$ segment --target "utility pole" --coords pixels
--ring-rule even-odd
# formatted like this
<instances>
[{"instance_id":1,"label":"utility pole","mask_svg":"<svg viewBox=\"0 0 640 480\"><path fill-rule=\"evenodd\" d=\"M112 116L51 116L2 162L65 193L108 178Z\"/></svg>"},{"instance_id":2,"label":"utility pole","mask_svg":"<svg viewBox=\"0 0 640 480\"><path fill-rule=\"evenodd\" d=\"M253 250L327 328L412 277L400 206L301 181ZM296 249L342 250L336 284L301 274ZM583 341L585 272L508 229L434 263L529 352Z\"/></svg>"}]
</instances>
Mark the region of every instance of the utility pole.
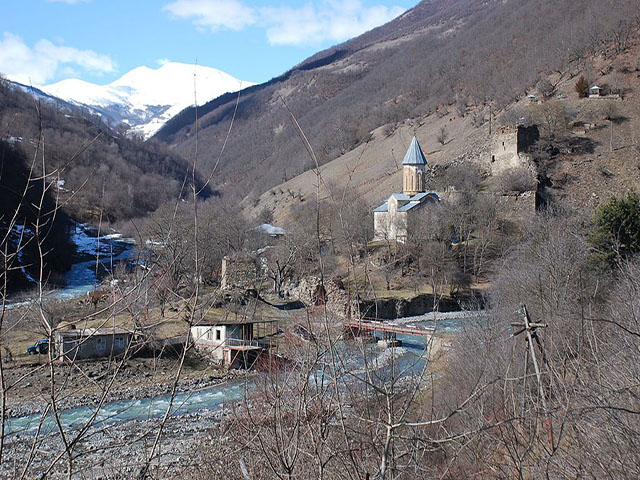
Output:
<instances>
[{"instance_id":1,"label":"utility pole","mask_svg":"<svg viewBox=\"0 0 640 480\"><path fill-rule=\"evenodd\" d=\"M610 153L614 152L613 151L613 122L610 118Z\"/></svg>"},{"instance_id":2,"label":"utility pole","mask_svg":"<svg viewBox=\"0 0 640 480\"><path fill-rule=\"evenodd\" d=\"M490 103L489 108L490 112L489 113L489 136L493 135L492 134L492 106Z\"/></svg>"},{"instance_id":3,"label":"utility pole","mask_svg":"<svg viewBox=\"0 0 640 480\"><path fill-rule=\"evenodd\" d=\"M531 322L526 306L523 303L522 310L523 322L512 322L510 326L520 328L520 330L513 333L514 337L526 332L526 340L528 345L527 354L525 358L525 382L526 380L526 366L528 363L528 356L531 357L536 375L538 386L538 391L545 417L545 421L547 429L547 435L551 451L554 451L554 443L552 426L541 377L541 373L537 359L536 353L533 342L535 340L544 358L544 352L537 333L537 328L545 328L548 326L543 323Z\"/></svg>"}]
</instances>

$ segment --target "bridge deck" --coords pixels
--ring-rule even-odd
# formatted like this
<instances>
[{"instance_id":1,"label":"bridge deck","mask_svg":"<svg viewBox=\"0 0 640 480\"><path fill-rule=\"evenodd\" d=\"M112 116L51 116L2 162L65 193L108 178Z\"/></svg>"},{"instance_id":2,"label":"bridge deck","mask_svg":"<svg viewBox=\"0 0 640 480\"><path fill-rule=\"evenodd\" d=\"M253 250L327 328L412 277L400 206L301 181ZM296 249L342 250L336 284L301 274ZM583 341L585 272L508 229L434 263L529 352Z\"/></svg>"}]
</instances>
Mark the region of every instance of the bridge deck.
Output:
<instances>
[{"instance_id":1,"label":"bridge deck","mask_svg":"<svg viewBox=\"0 0 640 480\"><path fill-rule=\"evenodd\" d=\"M350 321L344 322L344 327L347 328L372 331L377 331L389 333L410 335L417 336L429 336L433 334L435 330L433 327L429 327L407 324L409 325L400 325L391 321L385 321L366 319L367 318L357 321Z\"/></svg>"}]
</instances>

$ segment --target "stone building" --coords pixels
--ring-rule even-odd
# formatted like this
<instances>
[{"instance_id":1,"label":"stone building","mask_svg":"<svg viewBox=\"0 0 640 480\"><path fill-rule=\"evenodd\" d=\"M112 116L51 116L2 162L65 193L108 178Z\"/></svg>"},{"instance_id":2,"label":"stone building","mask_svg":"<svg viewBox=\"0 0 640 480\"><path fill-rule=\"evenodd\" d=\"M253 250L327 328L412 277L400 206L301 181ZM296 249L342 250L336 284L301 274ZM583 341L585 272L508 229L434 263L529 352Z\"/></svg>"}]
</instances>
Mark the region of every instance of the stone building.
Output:
<instances>
[{"instance_id":1,"label":"stone building","mask_svg":"<svg viewBox=\"0 0 640 480\"><path fill-rule=\"evenodd\" d=\"M221 286L223 290L236 289L241 289L245 290L255 288L258 282L259 270L256 257L237 255L235 256L225 256L222 261L221 282Z\"/></svg>"},{"instance_id":2,"label":"stone building","mask_svg":"<svg viewBox=\"0 0 640 480\"><path fill-rule=\"evenodd\" d=\"M508 126L499 128L497 132L493 135L491 143L491 175L498 175L509 169L521 168L523 167L531 171L532 175L536 175L530 155L527 153L539 138L539 133L538 129L535 125L527 127L520 125L514 127Z\"/></svg>"},{"instance_id":3,"label":"stone building","mask_svg":"<svg viewBox=\"0 0 640 480\"><path fill-rule=\"evenodd\" d=\"M63 330L56 332L55 345L57 355L63 360L71 361L83 359L116 356L125 353L133 336L132 332L121 328L116 327L114 328L97 328L75 329Z\"/></svg>"},{"instance_id":4,"label":"stone building","mask_svg":"<svg viewBox=\"0 0 640 480\"><path fill-rule=\"evenodd\" d=\"M374 240L388 240L405 243L411 231L415 229L415 225L428 221L428 211L425 207L429 204L437 203L439 199L438 195L432 192L426 194L426 173L427 161L416 137L413 137L402 163L403 167L403 193L392 193L387 201L374 210Z\"/></svg>"}]
</instances>

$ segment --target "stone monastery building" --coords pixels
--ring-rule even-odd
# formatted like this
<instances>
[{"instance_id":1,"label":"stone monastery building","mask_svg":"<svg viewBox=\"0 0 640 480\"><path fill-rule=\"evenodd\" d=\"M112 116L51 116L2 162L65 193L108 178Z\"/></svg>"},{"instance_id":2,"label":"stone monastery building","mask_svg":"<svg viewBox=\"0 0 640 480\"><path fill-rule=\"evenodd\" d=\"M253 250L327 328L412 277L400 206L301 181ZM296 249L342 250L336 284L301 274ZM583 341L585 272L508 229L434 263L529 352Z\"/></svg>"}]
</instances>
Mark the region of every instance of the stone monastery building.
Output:
<instances>
[{"instance_id":1,"label":"stone monastery building","mask_svg":"<svg viewBox=\"0 0 640 480\"><path fill-rule=\"evenodd\" d=\"M426 205L436 203L440 200L435 192L427 193L425 183L427 161L415 135L403 160L403 193L392 193L387 201L374 210L374 240L390 240L405 243L409 234L419 223L427 221Z\"/></svg>"}]
</instances>

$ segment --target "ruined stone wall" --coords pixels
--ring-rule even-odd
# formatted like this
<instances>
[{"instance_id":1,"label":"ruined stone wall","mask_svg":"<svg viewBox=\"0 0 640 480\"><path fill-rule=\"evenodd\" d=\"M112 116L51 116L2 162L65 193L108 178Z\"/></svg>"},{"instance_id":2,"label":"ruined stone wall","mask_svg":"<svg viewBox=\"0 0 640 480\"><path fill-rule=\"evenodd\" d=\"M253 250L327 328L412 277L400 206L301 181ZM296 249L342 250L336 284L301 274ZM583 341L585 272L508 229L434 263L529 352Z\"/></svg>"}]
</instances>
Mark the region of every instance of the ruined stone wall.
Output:
<instances>
[{"instance_id":1,"label":"ruined stone wall","mask_svg":"<svg viewBox=\"0 0 640 480\"><path fill-rule=\"evenodd\" d=\"M491 144L491 160L493 166L495 164L499 165L505 162L509 162L512 158L518 154L518 127L500 127L493 137Z\"/></svg>"},{"instance_id":2,"label":"ruined stone wall","mask_svg":"<svg viewBox=\"0 0 640 480\"><path fill-rule=\"evenodd\" d=\"M523 152L525 153L529 152L532 146L539 140L540 136L539 131L536 125L531 125L533 126L525 127L521 126L517 127L517 152L519 153Z\"/></svg>"},{"instance_id":3,"label":"ruined stone wall","mask_svg":"<svg viewBox=\"0 0 640 480\"><path fill-rule=\"evenodd\" d=\"M521 222L533 217L536 212L536 192L531 191L520 193L515 192L497 193L488 192L483 194L491 196L494 200L498 214L503 219Z\"/></svg>"},{"instance_id":4,"label":"ruined stone wall","mask_svg":"<svg viewBox=\"0 0 640 480\"><path fill-rule=\"evenodd\" d=\"M518 169L527 169L534 180L537 176L537 173L534 162L528 153L531 147L539 138L539 133L538 129L535 125L528 127L519 126L515 127L500 127L492 139L491 156L491 175L496 176L502 175L509 170Z\"/></svg>"},{"instance_id":5,"label":"ruined stone wall","mask_svg":"<svg viewBox=\"0 0 640 480\"><path fill-rule=\"evenodd\" d=\"M524 193L514 192L478 192L478 195L487 196L494 203L500 217L504 219L510 219L516 221L521 221L532 217L536 212L536 191L529 191ZM455 202L459 200L462 193L452 189L442 192L437 192L442 202Z\"/></svg>"},{"instance_id":6,"label":"ruined stone wall","mask_svg":"<svg viewBox=\"0 0 640 480\"><path fill-rule=\"evenodd\" d=\"M222 261L222 275L221 285L222 289L243 289L243 290L256 288L258 277L258 268L255 258L247 257L231 257L225 256Z\"/></svg>"},{"instance_id":7,"label":"ruined stone wall","mask_svg":"<svg viewBox=\"0 0 640 480\"><path fill-rule=\"evenodd\" d=\"M342 319L357 315L358 309L358 302L349 293L344 287L340 281L331 279L324 282L324 298L326 302L327 308L331 313ZM291 282L284 286L283 290L286 296L300 301L309 307L316 305L319 299L317 293L318 287L321 283L319 277L310 276L303 278L297 282Z\"/></svg>"}]
</instances>

